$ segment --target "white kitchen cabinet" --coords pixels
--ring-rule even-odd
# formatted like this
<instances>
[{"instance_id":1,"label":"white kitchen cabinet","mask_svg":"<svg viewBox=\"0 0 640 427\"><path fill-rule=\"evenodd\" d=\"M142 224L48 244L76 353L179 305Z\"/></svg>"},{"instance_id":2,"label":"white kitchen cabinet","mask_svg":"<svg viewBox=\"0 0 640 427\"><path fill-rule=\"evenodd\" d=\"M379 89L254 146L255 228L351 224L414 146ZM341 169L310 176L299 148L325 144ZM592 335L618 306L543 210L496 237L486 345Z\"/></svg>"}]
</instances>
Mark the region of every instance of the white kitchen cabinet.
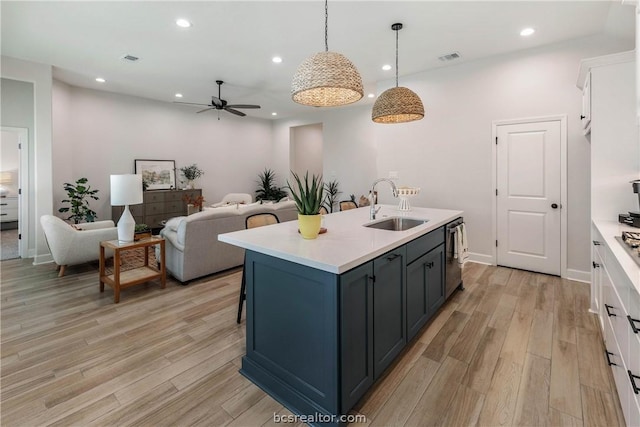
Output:
<instances>
[{"instance_id":1,"label":"white kitchen cabinet","mask_svg":"<svg viewBox=\"0 0 640 427\"><path fill-rule=\"evenodd\" d=\"M592 225L592 235L594 239L594 280L601 299L599 315L605 341L605 356L611 368L627 426L640 426L640 366L640 293L640 268L615 238L624 230L638 230L612 221L596 221Z\"/></svg>"}]
</instances>

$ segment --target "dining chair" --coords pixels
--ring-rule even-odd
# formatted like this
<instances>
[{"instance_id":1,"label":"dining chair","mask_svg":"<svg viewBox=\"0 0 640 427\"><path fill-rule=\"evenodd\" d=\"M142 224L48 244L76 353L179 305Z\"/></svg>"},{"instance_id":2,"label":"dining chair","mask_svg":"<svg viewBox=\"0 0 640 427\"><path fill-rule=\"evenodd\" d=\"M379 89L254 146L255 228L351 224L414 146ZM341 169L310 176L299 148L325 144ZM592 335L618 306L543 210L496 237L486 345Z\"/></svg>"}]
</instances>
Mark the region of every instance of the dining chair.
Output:
<instances>
[{"instance_id":1,"label":"dining chair","mask_svg":"<svg viewBox=\"0 0 640 427\"><path fill-rule=\"evenodd\" d=\"M357 204L353 201L352 200L348 200L346 201L341 201L340 204L340 211L343 211L352 209L356 209L358 208Z\"/></svg>"},{"instance_id":2,"label":"dining chair","mask_svg":"<svg viewBox=\"0 0 640 427\"><path fill-rule=\"evenodd\" d=\"M279 218L274 213L257 213L246 217L245 224L245 228L250 229L280 223ZM240 324L242 315L243 304L246 299L246 254L245 256L245 261L243 264L243 269L242 276L237 319L237 323Z\"/></svg>"}]
</instances>

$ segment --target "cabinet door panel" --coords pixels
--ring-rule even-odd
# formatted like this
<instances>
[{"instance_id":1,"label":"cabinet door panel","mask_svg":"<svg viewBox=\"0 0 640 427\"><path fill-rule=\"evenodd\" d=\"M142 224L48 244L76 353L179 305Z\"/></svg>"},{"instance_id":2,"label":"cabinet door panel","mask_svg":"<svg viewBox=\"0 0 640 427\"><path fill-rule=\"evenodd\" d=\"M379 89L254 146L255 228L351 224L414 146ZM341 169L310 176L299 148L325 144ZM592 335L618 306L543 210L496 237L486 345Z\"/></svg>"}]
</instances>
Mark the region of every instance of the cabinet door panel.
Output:
<instances>
[{"instance_id":1,"label":"cabinet door panel","mask_svg":"<svg viewBox=\"0 0 640 427\"><path fill-rule=\"evenodd\" d=\"M444 269L445 259L444 244L438 247L427 254L426 262L428 263L429 267L427 270L427 316L429 319L441 307L445 300L445 286Z\"/></svg>"},{"instance_id":2,"label":"cabinet door panel","mask_svg":"<svg viewBox=\"0 0 640 427\"><path fill-rule=\"evenodd\" d=\"M346 412L356 403L373 383L373 294L372 290L373 263L369 262L342 275L340 280L341 304L341 338L342 403L341 411Z\"/></svg>"},{"instance_id":3,"label":"cabinet door panel","mask_svg":"<svg viewBox=\"0 0 640 427\"><path fill-rule=\"evenodd\" d=\"M405 290L405 247L403 246L384 255L374 260L374 277L373 292L374 296L373 307L374 353L374 378L377 379L388 365L395 359L406 343Z\"/></svg>"},{"instance_id":4,"label":"cabinet door panel","mask_svg":"<svg viewBox=\"0 0 640 427\"><path fill-rule=\"evenodd\" d=\"M428 321L427 312L427 265L426 258L426 254L407 266L407 339L411 340L421 328Z\"/></svg>"}]
</instances>

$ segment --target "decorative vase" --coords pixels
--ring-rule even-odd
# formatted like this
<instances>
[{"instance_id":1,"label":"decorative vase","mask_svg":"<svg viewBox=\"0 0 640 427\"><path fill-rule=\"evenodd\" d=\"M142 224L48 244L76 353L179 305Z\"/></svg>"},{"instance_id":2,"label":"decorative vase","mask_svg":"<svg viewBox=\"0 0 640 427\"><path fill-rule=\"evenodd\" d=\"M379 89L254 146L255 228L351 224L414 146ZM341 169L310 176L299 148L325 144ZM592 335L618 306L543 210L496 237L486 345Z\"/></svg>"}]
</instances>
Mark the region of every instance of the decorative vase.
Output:
<instances>
[{"instance_id":1,"label":"decorative vase","mask_svg":"<svg viewBox=\"0 0 640 427\"><path fill-rule=\"evenodd\" d=\"M195 184L193 180L188 180L187 187L187 189L195 189Z\"/></svg>"},{"instance_id":2,"label":"decorative vase","mask_svg":"<svg viewBox=\"0 0 640 427\"><path fill-rule=\"evenodd\" d=\"M314 239L318 236L321 226L322 215L318 214L314 215L306 215L298 214L298 221L299 229L300 233L304 239Z\"/></svg>"},{"instance_id":3,"label":"decorative vase","mask_svg":"<svg viewBox=\"0 0 640 427\"><path fill-rule=\"evenodd\" d=\"M195 213L199 212L199 206L195 206L194 204L187 204L187 215L191 215Z\"/></svg>"}]
</instances>

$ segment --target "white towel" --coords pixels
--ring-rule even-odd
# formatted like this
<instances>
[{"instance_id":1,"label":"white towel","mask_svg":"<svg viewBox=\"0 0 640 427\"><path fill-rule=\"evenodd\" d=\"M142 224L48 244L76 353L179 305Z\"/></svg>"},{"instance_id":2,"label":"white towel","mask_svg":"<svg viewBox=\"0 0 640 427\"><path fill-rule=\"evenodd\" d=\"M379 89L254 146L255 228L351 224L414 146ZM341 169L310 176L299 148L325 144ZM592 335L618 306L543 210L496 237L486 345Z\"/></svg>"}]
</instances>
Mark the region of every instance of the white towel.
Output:
<instances>
[{"instance_id":1,"label":"white towel","mask_svg":"<svg viewBox=\"0 0 640 427\"><path fill-rule=\"evenodd\" d=\"M456 227L454 243L454 258L457 258L459 264L463 266L469 256L468 253L468 245L465 224L463 223Z\"/></svg>"}]
</instances>

